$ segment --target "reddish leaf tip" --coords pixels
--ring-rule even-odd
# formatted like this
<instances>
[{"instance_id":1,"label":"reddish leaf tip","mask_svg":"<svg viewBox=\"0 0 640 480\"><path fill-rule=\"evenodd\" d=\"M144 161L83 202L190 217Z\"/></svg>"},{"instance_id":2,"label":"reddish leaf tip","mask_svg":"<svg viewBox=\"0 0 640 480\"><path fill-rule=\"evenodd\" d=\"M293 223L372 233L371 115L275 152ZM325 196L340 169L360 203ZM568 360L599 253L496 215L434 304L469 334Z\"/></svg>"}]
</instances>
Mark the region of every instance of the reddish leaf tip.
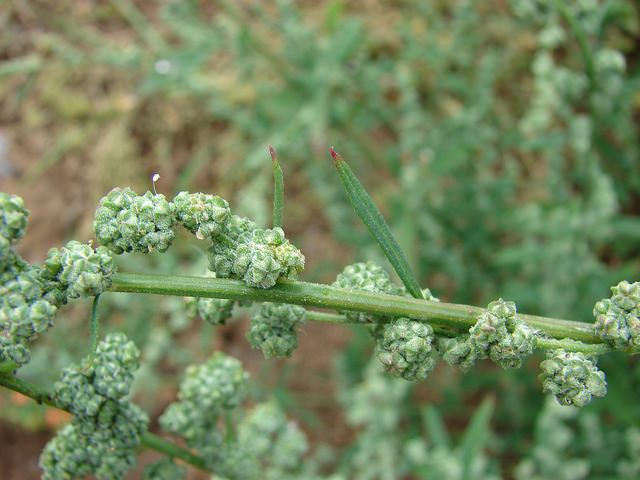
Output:
<instances>
[{"instance_id":1,"label":"reddish leaf tip","mask_svg":"<svg viewBox=\"0 0 640 480\"><path fill-rule=\"evenodd\" d=\"M271 145L267 145L269 150L269 152L271 156L272 162L275 163L276 161L276 155L274 150L272 146Z\"/></svg>"},{"instance_id":2,"label":"reddish leaf tip","mask_svg":"<svg viewBox=\"0 0 640 480\"><path fill-rule=\"evenodd\" d=\"M333 147L330 147L330 152L334 161L337 167L338 161L342 161L342 157L335 151Z\"/></svg>"}]
</instances>

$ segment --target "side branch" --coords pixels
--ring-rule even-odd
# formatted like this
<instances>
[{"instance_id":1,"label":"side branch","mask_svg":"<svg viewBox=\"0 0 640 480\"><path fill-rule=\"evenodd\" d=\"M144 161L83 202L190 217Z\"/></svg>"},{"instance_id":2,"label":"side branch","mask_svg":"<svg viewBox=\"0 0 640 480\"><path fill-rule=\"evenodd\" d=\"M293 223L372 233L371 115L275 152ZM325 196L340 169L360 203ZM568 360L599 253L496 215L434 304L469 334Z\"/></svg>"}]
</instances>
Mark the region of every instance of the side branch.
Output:
<instances>
[{"instance_id":1,"label":"side branch","mask_svg":"<svg viewBox=\"0 0 640 480\"><path fill-rule=\"evenodd\" d=\"M320 284L294 281L280 281L273 287L266 289L248 287L243 281L227 279L169 275L115 273L110 291L198 297L224 298L238 300L278 302L343 311L356 311L384 315L402 317L425 321L434 326L452 328L465 331L475 324L478 316L486 310L479 307L422 300L406 297L347 290ZM592 344L603 344L602 340L594 334L592 324L524 314L518 314L517 318L552 337L559 338L568 338Z\"/></svg>"},{"instance_id":2,"label":"side branch","mask_svg":"<svg viewBox=\"0 0 640 480\"><path fill-rule=\"evenodd\" d=\"M215 473L207 469L204 460L198 456L151 433L145 432L140 438L140 445L144 447L158 451L167 455L173 458L177 458L194 467L209 473ZM56 405L50 393L39 387L10 374L0 374L0 385L6 388L19 393L32 399L38 403L50 406L65 411Z\"/></svg>"}]
</instances>

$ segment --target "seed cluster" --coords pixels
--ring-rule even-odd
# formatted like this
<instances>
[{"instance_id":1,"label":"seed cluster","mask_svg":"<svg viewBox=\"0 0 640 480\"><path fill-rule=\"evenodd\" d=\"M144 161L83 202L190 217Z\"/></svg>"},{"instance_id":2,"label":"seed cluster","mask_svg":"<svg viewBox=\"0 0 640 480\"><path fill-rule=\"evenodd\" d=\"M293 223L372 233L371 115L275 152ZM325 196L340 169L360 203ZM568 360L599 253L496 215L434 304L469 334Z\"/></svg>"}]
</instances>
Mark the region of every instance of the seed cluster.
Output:
<instances>
[{"instance_id":1,"label":"seed cluster","mask_svg":"<svg viewBox=\"0 0 640 480\"><path fill-rule=\"evenodd\" d=\"M179 401L171 404L159 419L160 423L164 430L183 436L190 447L196 449L209 464L209 468L214 469L225 456L224 442L225 436L218 426L220 416L230 412L237 407L246 395L248 375L243 370L239 361L218 351L204 365L187 367L186 377L181 384L178 396Z\"/></svg>"},{"instance_id":2,"label":"seed cluster","mask_svg":"<svg viewBox=\"0 0 640 480\"><path fill-rule=\"evenodd\" d=\"M115 188L100 200L99 206L95 213L94 230L99 242L117 254L128 252L139 252L148 253L154 250L162 252L166 251L175 238L175 231L173 227L176 223L175 206L167 201L163 195L147 192L141 197L128 188Z\"/></svg>"},{"instance_id":3,"label":"seed cluster","mask_svg":"<svg viewBox=\"0 0 640 480\"><path fill-rule=\"evenodd\" d=\"M137 463L136 450L140 442L140 436L146 431L148 418L144 411L124 398L129 394L135 370L139 367L139 350L122 334L111 334L98 344L92 363L83 370L77 364L63 369L60 381L56 385L54 399L58 407L68 410L74 415L73 420L47 444L40 458L40 466L43 470L43 479L77 478L92 474L100 479L123 479L127 471ZM83 362L90 363L89 357Z\"/></svg>"},{"instance_id":4,"label":"seed cluster","mask_svg":"<svg viewBox=\"0 0 640 480\"><path fill-rule=\"evenodd\" d=\"M640 282L631 283L627 281L622 281L618 285L611 287L612 295L610 299L604 299L596 303L593 313L596 318L594 329L595 333L608 343L616 348L631 348L640 346Z\"/></svg>"},{"instance_id":5,"label":"seed cluster","mask_svg":"<svg viewBox=\"0 0 640 480\"><path fill-rule=\"evenodd\" d=\"M1 192L0 197L0 361L13 361L18 367L30 361L29 343L54 324L53 319L57 309L73 298L98 295L110 286L112 277L116 269L109 252L103 247L93 248L89 245L74 241L68 242L66 246L60 250L56 248L50 250L42 267L30 264L23 260L12 250L14 243L23 236L27 223L28 212L24 209L22 199Z\"/></svg>"},{"instance_id":6,"label":"seed cluster","mask_svg":"<svg viewBox=\"0 0 640 480\"><path fill-rule=\"evenodd\" d=\"M298 345L297 335L295 331L296 326L305 322L305 311L303 307L293 305L267 302L262 304L258 313L253 317L250 329L247 334L247 338L254 349L261 349L266 359L277 357L290 357Z\"/></svg>"},{"instance_id":7,"label":"seed cluster","mask_svg":"<svg viewBox=\"0 0 640 480\"><path fill-rule=\"evenodd\" d=\"M298 249L289 242L281 228L261 229L252 221L232 214L226 201L220 197L201 193L181 192L169 203L163 195L147 192L140 197L130 189L115 188L101 200L95 215L94 230L99 241L115 253L165 251L175 239L175 225L181 223L200 240L210 239L209 256L210 269L217 277L242 279L249 287L268 288L274 285L279 278L293 278L304 269L304 257Z\"/></svg>"},{"instance_id":8,"label":"seed cluster","mask_svg":"<svg viewBox=\"0 0 640 480\"><path fill-rule=\"evenodd\" d=\"M359 262L346 266L338 276L333 286L349 290L356 290L374 293L395 294L399 294L399 288L392 284L391 280L387 272L380 266L370 261L368 262ZM388 321L390 317L359 312L345 311L344 314L350 321L366 323Z\"/></svg>"},{"instance_id":9,"label":"seed cluster","mask_svg":"<svg viewBox=\"0 0 640 480\"><path fill-rule=\"evenodd\" d=\"M531 328L516 318L516 306L514 302L510 302L500 299L489 304L486 311L479 316L475 325L469 329L469 334L454 338L441 338L438 344L438 348L441 352L445 361L451 365L457 365L464 370L473 366L476 360L489 358L504 368L517 368L521 366L523 358L532 354L537 342L537 338Z\"/></svg>"},{"instance_id":10,"label":"seed cluster","mask_svg":"<svg viewBox=\"0 0 640 480\"><path fill-rule=\"evenodd\" d=\"M544 391L554 394L559 403L563 405L572 405L580 407L584 406L591 402L594 397L603 397L607 391L605 375L597 366L595 361L588 358L585 354L578 352L568 352L562 349L547 352L547 359L541 363L542 374L540 375Z\"/></svg>"},{"instance_id":11,"label":"seed cluster","mask_svg":"<svg viewBox=\"0 0 640 480\"><path fill-rule=\"evenodd\" d=\"M432 355L433 328L428 324L403 318L398 318L385 326L382 338L377 345L376 353L385 370L396 376L409 380L417 380L426 378L435 365L435 360Z\"/></svg>"}]
</instances>

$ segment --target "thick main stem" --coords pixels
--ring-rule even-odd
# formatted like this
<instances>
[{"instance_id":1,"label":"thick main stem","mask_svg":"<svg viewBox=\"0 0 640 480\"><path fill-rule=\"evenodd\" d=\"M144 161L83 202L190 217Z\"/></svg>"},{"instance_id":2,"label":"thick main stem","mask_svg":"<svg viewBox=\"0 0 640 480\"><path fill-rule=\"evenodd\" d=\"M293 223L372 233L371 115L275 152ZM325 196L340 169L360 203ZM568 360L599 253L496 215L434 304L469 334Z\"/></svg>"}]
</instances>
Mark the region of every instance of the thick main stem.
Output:
<instances>
[{"instance_id":1,"label":"thick main stem","mask_svg":"<svg viewBox=\"0 0 640 480\"><path fill-rule=\"evenodd\" d=\"M281 281L271 288L265 289L249 287L242 281L229 279L147 274L116 273L110 290L116 292L144 293L196 297L227 298L227 299L278 302L343 311L355 311L389 316L404 317L425 321L434 326L450 328L466 331L477 322L477 318L485 309L472 306L420 300L406 297L347 290L320 284L294 281ZM533 328L538 329L554 338L569 338L592 344L602 344L602 340L595 335L591 325L585 323L524 314L518 314L517 318L525 322Z\"/></svg>"}]
</instances>

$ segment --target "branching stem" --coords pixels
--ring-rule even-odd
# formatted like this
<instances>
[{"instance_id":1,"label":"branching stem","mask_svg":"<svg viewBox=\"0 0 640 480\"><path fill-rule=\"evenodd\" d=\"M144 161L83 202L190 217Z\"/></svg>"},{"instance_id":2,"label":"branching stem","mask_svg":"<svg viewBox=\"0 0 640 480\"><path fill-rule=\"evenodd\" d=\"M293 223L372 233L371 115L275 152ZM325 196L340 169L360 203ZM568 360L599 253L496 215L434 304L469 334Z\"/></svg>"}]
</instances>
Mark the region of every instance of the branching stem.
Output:
<instances>
[{"instance_id":1,"label":"branching stem","mask_svg":"<svg viewBox=\"0 0 640 480\"><path fill-rule=\"evenodd\" d=\"M205 462L202 458L151 433L145 432L140 438L140 445L144 447L158 451L167 455L173 458L177 458L194 467L209 473L214 473L207 469ZM11 374L0 374L0 385L30 398L40 404L46 405L66 411L56 405L51 394L45 390L35 385L25 381Z\"/></svg>"}]
</instances>

